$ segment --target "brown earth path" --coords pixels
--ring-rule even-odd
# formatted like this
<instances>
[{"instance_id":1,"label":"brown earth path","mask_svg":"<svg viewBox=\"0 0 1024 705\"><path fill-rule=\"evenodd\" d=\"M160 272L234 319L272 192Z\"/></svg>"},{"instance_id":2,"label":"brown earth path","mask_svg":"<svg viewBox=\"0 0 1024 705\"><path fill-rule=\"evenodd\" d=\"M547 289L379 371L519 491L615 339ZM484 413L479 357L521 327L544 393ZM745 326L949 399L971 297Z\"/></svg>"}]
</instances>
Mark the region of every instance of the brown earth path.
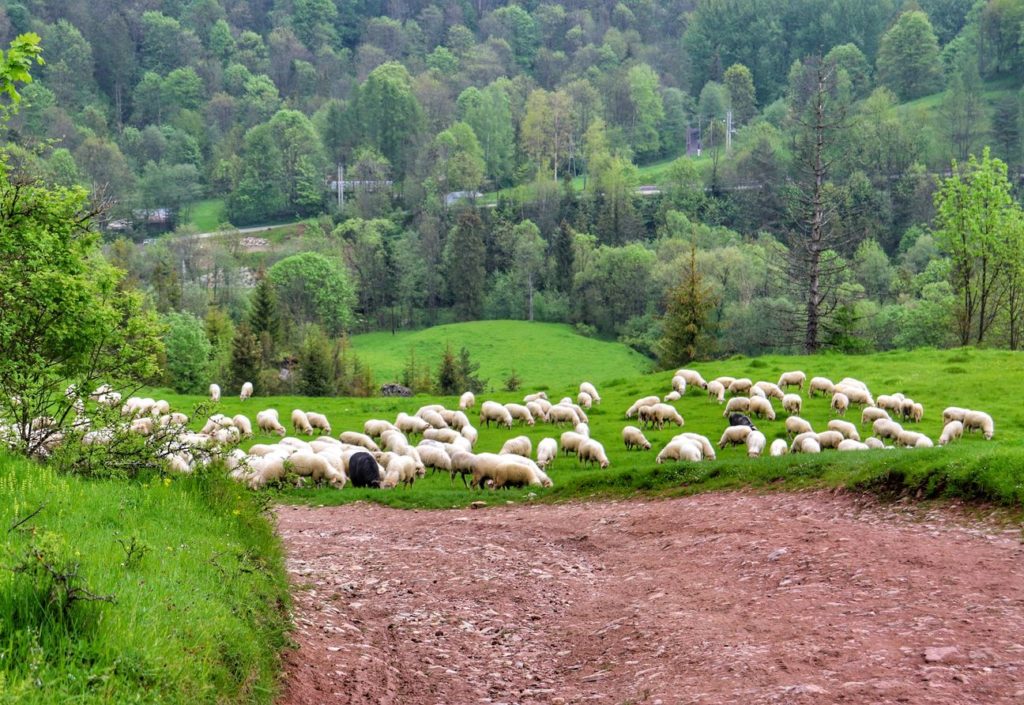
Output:
<instances>
[{"instance_id":1,"label":"brown earth path","mask_svg":"<svg viewBox=\"0 0 1024 705\"><path fill-rule=\"evenodd\" d=\"M356 703L410 705L480 703L688 703L704 705L732 703L1024 703L1024 549L1020 528L969 519L958 509L880 504L858 495L818 493L718 493L673 500L503 506L479 510L401 511L363 503L331 508L279 507L278 515L295 589L296 649L288 654L281 705Z\"/></svg>"}]
</instances>

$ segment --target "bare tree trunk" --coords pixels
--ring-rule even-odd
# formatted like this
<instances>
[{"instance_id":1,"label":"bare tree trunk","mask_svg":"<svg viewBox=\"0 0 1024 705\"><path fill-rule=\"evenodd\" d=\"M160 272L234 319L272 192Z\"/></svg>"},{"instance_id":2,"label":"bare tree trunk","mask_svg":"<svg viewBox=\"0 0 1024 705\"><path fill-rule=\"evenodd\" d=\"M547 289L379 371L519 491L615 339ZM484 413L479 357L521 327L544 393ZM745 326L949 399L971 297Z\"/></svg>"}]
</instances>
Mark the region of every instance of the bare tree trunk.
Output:
<instances>
[{"instance_id":1,"label":"bare tree trunk","mask_svg":"<svg viewBox=\"0 0 1024 705\"><path fill-rule=\"evenodd\" d=\"M528 320L532 322L534 319L534 296L533 275L532 271L528 273L527 281L528 283Z\"/></svg>"}]
</instances>

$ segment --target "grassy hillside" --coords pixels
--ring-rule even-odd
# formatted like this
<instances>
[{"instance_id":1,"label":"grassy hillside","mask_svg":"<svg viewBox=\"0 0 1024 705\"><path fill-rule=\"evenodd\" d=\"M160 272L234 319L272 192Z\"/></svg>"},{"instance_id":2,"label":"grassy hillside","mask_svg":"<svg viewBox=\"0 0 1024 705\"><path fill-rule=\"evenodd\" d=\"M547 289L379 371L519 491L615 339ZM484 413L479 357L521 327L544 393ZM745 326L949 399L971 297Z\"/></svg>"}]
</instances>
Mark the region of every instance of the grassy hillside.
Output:
<instances>
[{"instance_id":1,"label":"grassy hillside","mask_svg":"<svg viewBox=\"0 0 1024 705\"><path fill-rule=\"evenodd\" d=\"M661 494L750 486L847 486L912 492L921 496L961 496L1024 507L1024 411L1010 391L1024 381L1024 354L964 349L958 350L901 352L867 356L840 356L742 358L691 365L709 379L724 374L776 381L783 370L802 369L810 376L856 377L867 383L875 395L900 391L925 405L925 417L918 430L937 440L941 430L941 410L954 404L989 411L996 423L996 439L987 442L976 433L952 447L929 450L897 450L845 455L829 450L819 456L747 459L744 447L719 450L717 461L698 464L653 462L657 453L679 428L645 431L654 449L627 453L621 442L621 429L625 425L624 410L638 397L669 392L672 373L638 374L621 371L617 378L602 383L585 355L579 355L577 365L549 378L551 399L575 394L580 380L594 379L604 400L589 413L593 437L604 443L612 464L607 470L581 468L573 458L559 457L551 472L555 488L535 491L538 499L560 500L600 495L628 495L638 491ZM424 404L438 402L454 409L457 399L419 396L411 399L313 399L296 397L256 398L243 403L227 396L215 409L227 414L245 413L253 419L260 408L275 406L285 421L294 407L326 413L336 435L344 430L360 430L366 418L393 419L400 410L411 413ZM491 502L519 501L532 493L525 490L480 495L465 490L457 479L453 488L448 477L427 477L408 490L286 490L284 500L329 504L368 498L397 506L460 507L482 497ZM701 433L716 443L727 423L719 405L693 389L675 405L686 419L685 430ZM497 451L506 439L524 432L536 443L545 436L557 438L564 429L540 423L536 427L507 430L481 428L477 451ZM821 431L831 416L827 398L805 399L803 416ZM776 401L777 421L757 421L769 440L785 436L784 415ZM478 395L478 404L484 400L515 401L538 386L526 384L521 392ZM189 409L201 399L168 395L172 403ZM860 412L854 407L846 417L860 426L862 436L870 435L870 427L859 425ZM570 352L553 348L547 352L554 361ZM259 434L253 441L272 442L273 438Z\"/></svg>"},{"instance_id":2,"label":"grassy hillside","mask_svg":"<svg viewBox=\"0 0 1024 705\"><path fill-rule=\"evenodd\" d=\"M227 480L207 477L153 478L149 481L89 481L57 474L50 468L0 454L0 527L4 544L0 554L0 701L6 703L270 703L274 692L278 653L285 643L287 588L280 545L253 496ZM88 594L111 598L112 602L87 600Z\"/></svg>"},{"instance_id":3,"label":"grassy hillside","mask_svg":"<svg viewBox=\"0 0 1024 705\"><path fill-rule=\"evenodd\" d=\"M464 346L470 351L473 360L480 364L479 377L488 381L490 389L500 389L513 368L526 386L552 390L568 379L589 379L596 384L647 372L652 364L643 356L619 343L596 340L579 335L569 325L546 323L502 320L498 321L480 321L439 326L419 331L395 333L380 332L354 336L352 340L353 348L372 369L379 383L398 381L413 351L418 365L427 365L436 372L446 344L456 353Z\"/></svg>"}]
</instances>

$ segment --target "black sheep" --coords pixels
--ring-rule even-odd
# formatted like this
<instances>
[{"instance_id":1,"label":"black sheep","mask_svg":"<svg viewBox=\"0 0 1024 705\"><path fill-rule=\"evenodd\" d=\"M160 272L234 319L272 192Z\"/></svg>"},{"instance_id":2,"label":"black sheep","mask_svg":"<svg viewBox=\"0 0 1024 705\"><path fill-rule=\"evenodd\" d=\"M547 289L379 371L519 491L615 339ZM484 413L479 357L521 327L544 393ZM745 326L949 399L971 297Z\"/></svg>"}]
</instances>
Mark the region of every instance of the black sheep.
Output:
<instances>
[{"instance_id":1,"label":"black sheep","mask_svg":"<svg viewBox=\"0 0 1024 705\"><path fill-rule=\"evenodd\" d=\"M349 464L349 479L354 487L380 487L380 478L378 464L372 455L366 452L357 452L350 457Z\"/></svg>"},{"instance_id":2,"label":"black sheep","mask_svg":"<svg viewBox=\"0 0 1024 705\"><path fill-rule=\"evenodd\" d=\"M757 430L757 428L748 416L738 413L732 413L729 417L729 426L748 426L753 430Z\"/></svg>"}]
</instances>

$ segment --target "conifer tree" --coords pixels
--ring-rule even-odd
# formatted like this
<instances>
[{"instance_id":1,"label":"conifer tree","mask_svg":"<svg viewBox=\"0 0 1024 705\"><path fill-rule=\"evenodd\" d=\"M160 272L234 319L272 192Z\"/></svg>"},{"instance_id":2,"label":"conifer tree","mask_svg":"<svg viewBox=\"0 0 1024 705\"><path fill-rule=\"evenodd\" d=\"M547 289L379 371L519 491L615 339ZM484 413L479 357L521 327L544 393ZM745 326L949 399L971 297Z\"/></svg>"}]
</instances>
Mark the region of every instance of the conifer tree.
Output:
<instances>
[{"instance_id":1,"label":"conifer tree","mask_svg":"<svg viewBox=\"0 0 1024 705\"><path fill-rule=\"evenodd\" d=\"M253 382L255 394L265 391L260 389L259 374L261 367L262 352L259 340L248 324L243 322L236 328L232 343L229 371L232 388L240 388L246 382Z\"/></svg>"},{"instance_id":2,"label":"conifer tree","mask_svg":"<svg viewBox=\"0 0 1024 705\"><path fill-rule=\"evenodd\" d=\"M709 354L712 339L709 333L709 314L714 305L713 297L705 285L696 263L696 244L691 244L690 260L684 274L683 281L670 291L665 314L662 322L663 334L656 347L659 361L664 368L676 367Z\"/></svg>"}]
</instances>

